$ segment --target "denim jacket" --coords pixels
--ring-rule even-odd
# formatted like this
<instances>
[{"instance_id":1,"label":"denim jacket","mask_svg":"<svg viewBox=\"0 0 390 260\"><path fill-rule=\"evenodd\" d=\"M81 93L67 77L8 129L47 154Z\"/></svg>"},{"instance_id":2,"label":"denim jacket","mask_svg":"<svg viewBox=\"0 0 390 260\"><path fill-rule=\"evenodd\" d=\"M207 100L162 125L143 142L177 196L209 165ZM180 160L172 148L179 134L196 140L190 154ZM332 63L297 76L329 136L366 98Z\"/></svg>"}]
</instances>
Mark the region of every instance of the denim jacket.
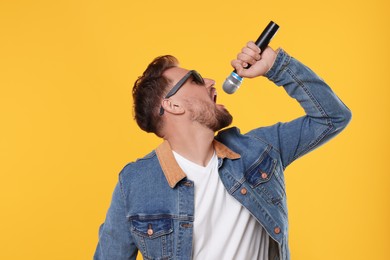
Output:
<instances>
[{"instance_id":1,"label":"denim jacket","mask_svg":"<svg viewBox=\"0 0 390 260\"><path fill-rule=\"evenodd\" d=\"M351 117L351 112L330 89L327 84L308 68L282 50L279 50L273 67L264 75L279 86L283 86L289 95L298 101L305 111L306 115L289 122L255 129L242 135L237 127L229 128L218 133L213 143L218 157L219 176L228 193L243 205L264 228L270 237L270 259L290 259L288 245L288 224L284 172L285 168L296 159L329 140L346 127ZM139 249L144 259L191 259L192 253L194 213L194 183L188 179L176 162L168 142L164 141L158 148L143 158L125 166L120 174L105 221L101 226L99 232L99 240L94 258L115 260L126 259L135 259Z\"/></svg>"}]
</instances>

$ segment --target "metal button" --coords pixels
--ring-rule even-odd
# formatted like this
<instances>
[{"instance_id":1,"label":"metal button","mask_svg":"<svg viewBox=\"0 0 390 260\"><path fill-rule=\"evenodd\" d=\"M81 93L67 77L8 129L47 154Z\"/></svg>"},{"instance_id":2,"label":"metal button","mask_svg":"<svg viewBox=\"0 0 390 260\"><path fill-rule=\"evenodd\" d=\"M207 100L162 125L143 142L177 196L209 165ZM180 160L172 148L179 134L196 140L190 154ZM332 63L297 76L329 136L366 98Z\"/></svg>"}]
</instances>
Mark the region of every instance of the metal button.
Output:
<instances>
[{"instance_id":1,"label":"metal button","mask_svg":"<svg viewBox=\"0 0 390 260\"><path fill-rule=\"evenodd\" d=\"M242 188L240 192L241 192L242 195L246 195L247 193L247 189L246 188Z\"/></svg>"},{"instance_id":2,"label":"metal button","mask_svg":"<svg viewBox=\"0 0 390 260\"><path fill-rule=\"evenodd\" d=\"M192 224L188 223L183 223L182 222L181 227L186 228L192 228Z\"/></svg>"},{"instance_id":3,"label":"metal button","mask_svg":"<svg viewBox=\"0 0 390 260\"><path fill-rule=\"evenodd\" d=\"M274 232L277 234L279 234L281 231L279 227L275 227L277 228L274 228Z\"/></svg>"},{"instance_id":4,"label":"metal button","mask_svg":"<svg viewBox=\"0 0 390 260\"><path fill-rule=\"evenodd\" d=\"M265 179L269 176L268 175L266 172L262 172L261 175L262 178Z\"/></svg>"},{"instance_id":5,"label":"metal button","mask_svg":"<svg viewBox=\"0 0 390 260\"><path fill-rule=\"evenodd\" d=\"M186 181L185 183L184 181L184 186L191 187L192 185L192 183L188 181Z\"/></svg>"},{"instance_id":6,"label":"metal button","mask_svg":"<svg viewBox=\"0 0 390 260\"><path fill-rule=\"evenodd\" d=\"M152 224L148 224L148 228L147 233L149 236L152 236L154 232L152 228Z\"/></svg>"}]
</instances>

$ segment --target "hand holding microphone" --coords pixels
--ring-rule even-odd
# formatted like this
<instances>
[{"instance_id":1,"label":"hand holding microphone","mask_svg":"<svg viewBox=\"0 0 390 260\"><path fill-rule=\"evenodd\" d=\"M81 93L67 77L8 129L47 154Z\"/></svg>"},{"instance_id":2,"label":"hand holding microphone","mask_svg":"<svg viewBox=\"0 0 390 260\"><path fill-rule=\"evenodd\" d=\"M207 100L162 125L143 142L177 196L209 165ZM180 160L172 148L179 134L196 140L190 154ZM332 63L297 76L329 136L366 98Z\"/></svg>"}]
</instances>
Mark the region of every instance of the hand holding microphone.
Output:
<instances>
[{"instance_id":1,"label":"hand holding microphone","mask_svg":"<svg viewBox=\"0 0 390 260\"><path fill-rule=\"evenodd\" d=\"M255 43L249 42L246 47L243 48L241 53L238 55L237 59L232 61L232 65L235 69L229 76L225 81L223 85L223 89L226 93L231 94L235 92L239 88L241 84L243 79L241 76L250 78L262 75L264 75L272 65L274 60L276 56L275 52L271 49L267 47L272 38L280 27L277 24L271 21L256 41ZM253 64L253 68L249 69ZM261 55L259 54L261 49Z\"/></svg>"},{"instance_id":2,"label":"hand holding microphone","mask_svg":"<svg viewBox=\"0 0 390 260\"><path fill-rule=\"evenodd\" d=\"M239 75L243 78L253 78L264 75L270 69L273 64L276 57L276 52L272 48L268 47L264 50L260 50L260 48L256 46L254 42L250 41L247 44L237 56L237 59L233 60L231 64L235 69L235 73Z\"/></svg>"}]
</instances>

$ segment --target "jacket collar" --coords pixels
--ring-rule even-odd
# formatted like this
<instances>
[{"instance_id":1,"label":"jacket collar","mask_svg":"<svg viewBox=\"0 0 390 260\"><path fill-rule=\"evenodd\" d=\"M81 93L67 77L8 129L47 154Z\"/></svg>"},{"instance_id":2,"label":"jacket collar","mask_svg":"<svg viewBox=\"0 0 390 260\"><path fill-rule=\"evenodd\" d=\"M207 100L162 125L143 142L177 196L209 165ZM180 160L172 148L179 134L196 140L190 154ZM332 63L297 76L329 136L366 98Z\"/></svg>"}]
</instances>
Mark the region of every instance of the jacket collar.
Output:
<instances>
[{"instance_id":1,"label":"jacket collar","mask_svg":"<svg viewBox=\"0 0 390 260\"><path fill-rule=\"evenodd\" d=\"M171 148L169 142L165 140L161 145L156 148L156 152L158 160L170 187L174 188L179 181L186 177L186 174L182 170L176 161ZM213 145L216 152L218 158L225 159L223 158L233 159L237 159L241 157L238 153L236 153L223 144L213 139Z\"/></svg>"}]
</instances>

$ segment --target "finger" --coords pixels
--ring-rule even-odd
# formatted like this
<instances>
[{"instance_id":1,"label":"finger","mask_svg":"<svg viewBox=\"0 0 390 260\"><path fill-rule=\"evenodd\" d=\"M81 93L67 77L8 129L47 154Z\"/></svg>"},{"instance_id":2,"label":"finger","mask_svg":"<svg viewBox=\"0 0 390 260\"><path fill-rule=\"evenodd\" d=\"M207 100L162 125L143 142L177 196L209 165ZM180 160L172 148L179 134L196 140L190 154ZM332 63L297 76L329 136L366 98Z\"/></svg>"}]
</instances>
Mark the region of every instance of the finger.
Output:
<instances>
[{"instance_id":1,"label":"finger","mask_svg":"<svg viewBox=\"0 0 390 260\"><path fill-rule=\"evenodd\" d=\"M260 60L261 56L259 50L258 52L259 48L258 48L254 50L248 47L244 47L241 52L242 53L246 54L250 56L256 60Z\"/></svg>"},{"instance_id":2,"label":"finger","mask_svg":"<svg viewBox=\"0 0 390 260\"><path fill-rule=\"evenodd\" d=\"M257 54L261 53L261 51L259 47L252 41L250 41L247 43L247 47L252 50L256 53L259 53Z\"/></svg>"},{"instance_id":3,"label":"finger","mask_svg":"<svg viewBox=\"0 0 390 260\"><path fill-rule=\"evenodd\" d=\"M231 63L232 67L238 71L243 69L246 66L243 66L248 64L243 64L243 62L239 60L232 60Z\"/></svg>"},{"instance_id":4,"label":"finger","mask_svg":"<svg viewBox=\"0 0 390 260\"><path fill-rule=\"evenodd\" d=\"M231 64L235 69L237 66L240 67L244 68L248 66L248 63L239 59L235 59L237 60L233 60L231 63Z\"/></svg>"},{"instance_id":5,"label":"finger","mask_svg":"<svg viewBox=\"0 0 390 260\"><path fill-rule=\"evenodd\" d=\"M243 63L246 63L252 65L256 63L257 61L256 59L249 55L245 53L241 53L237 55L237 59L241 61L243 65ZM243 66L245 67L244 64Z\"/></svg>"},{"instance_id":6,"label":"finger","mask_svg":"<svg viewBox=\"0 0 390 260\"><path fill-rule=\"evenodd\" d=\"M249 78L253 77L253 73L244 68L247 66L243 66L243 62L239 60L233 60L231 63L231 64L234 68L235 69L237 74L242 77L249 77Z\"/></svg>"}]
</instances>

